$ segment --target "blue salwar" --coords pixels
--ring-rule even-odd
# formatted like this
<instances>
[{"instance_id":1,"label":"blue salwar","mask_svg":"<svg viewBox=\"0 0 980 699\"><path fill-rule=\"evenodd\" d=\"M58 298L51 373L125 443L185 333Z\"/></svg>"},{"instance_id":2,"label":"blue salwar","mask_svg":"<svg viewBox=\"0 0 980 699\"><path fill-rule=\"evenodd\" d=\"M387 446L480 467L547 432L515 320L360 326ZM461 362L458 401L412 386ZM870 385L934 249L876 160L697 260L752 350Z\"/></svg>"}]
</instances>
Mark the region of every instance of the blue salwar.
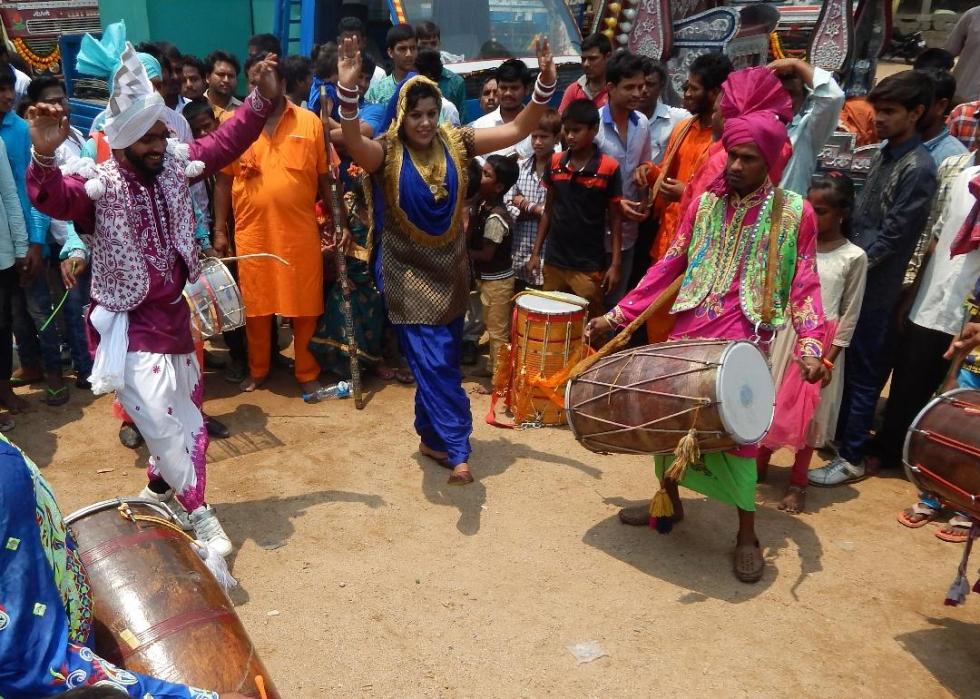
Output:
<instances>
[{"instance_id":1,"label":"blue salwar","mask_svg":"<svg viewBox=\"0 0 980 699\"><path fill-rule=\"evenodd\" d=\"M37 699L57 695L74 687L104 684L116 687L132 697L162 699L218 699L216 693L173 684L117 668L97 656L88 645L91 639L71 638L69 616L55 579L65 580L66 570L56 571L48 557L58 560L57 551L47 553L41 531L63 530L61 516L51 500L42 506L36 492L50 492L40 473L28 464L20 451L4 440L0 440L0 695L6 699ZM48 545L73 551L75 546L69 532L65 541L51 541ZM78 596L90 610L91 600L85 583Z\"/></svg>"},{"instance_id":2,"label":"blue salwar","mask_svg":"<svg viewBox=\"0 0 980 699\"><path fill-rule=\"evenodd\" d=\"M460 357L464 320L462 316L447 325L394 325L401 350L417 381L415 399L416 413L415 428L423 443L432 450L448 453L448 464L454 467L468 462L471 452L469 438L472 432L472 418L469 399L462 387L462 372L460 368Z\"/></svg>"}]
</instances>

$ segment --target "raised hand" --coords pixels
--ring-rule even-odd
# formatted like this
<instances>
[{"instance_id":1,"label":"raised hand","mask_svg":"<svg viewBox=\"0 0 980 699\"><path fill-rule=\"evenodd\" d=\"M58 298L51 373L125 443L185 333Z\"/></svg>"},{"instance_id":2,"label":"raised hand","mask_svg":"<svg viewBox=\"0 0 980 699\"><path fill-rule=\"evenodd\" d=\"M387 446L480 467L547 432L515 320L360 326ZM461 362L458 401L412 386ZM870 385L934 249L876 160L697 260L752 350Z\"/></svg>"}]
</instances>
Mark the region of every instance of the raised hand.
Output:
<instances>
[{"instance_id":1,"label":"raised hand","mask_svg":"<svg viewBox=\"0 0 980 699\"><path fill-rule=\"evenodd\" d=\"M555 83L557 79L557 75L555 65L548 38L540 35L535 38L535 52L537 56L541 82L547 85L551 85Z\"/></svg>"},{"instance_id":2,"label":"raised hand","mask_svg":"<svg viewBox=\"0 0 980 699\"><path fill-rule=\"evenodd\" d=\"M281 96L282 92L281 80L278 73L277 56L274 54L268 54L265 58L253 67L251 71L257 71L256 87L263 98L271 101L275 101Z\"/></svg>"},{"instance_id":3,"label":"raised hand","mask_svg":"<svg viewBox=\"0 0 980 699\"><path fill-rule=\"evenodd\" d=\"M338 83L352 89L358 86L362 71L362 59L358 39L353 37L345 37L339 48L338 55Z\"/></svg>"},{"instance_id":4,"label":"raised hand","mask_svg":"<svg viewBox=\"0 0 980 699\"><path fill-rule=\"evenodd\" d=\"M42 156L52 157L59 146L67 139L70 130L68 117L62 105L58 104L39 103L27 109L27 118L31 139L36 153Z\"/></svg>"}]
</instances>

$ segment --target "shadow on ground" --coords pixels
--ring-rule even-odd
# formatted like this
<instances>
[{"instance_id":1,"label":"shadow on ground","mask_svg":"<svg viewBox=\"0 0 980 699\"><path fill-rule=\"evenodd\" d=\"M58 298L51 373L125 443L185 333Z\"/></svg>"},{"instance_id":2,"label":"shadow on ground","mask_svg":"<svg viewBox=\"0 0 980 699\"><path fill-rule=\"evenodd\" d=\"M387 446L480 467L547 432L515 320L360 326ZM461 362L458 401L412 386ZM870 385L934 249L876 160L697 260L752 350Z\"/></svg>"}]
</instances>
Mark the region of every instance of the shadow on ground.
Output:
<instances>
[{"instance_id":1,"label":"shadow on ground","mask_svg":"<svg viewBox=\"0 0 980 699\"><path fill-rule=\"evenodd\" d=\"M598 523L585 533L582 541L648 575L688 590L678 601L685 604L696 603L711 598L736 603L748 601L763 593L773 584L780 568L795 568L793 546L799 551L799 575L792 588L793 596L808 576L821 570L822 546L814 530L802 519L767 509L757 511L757 529L766 561L766 569L762 580L752 585L737 582L731 570L737 522L734 509L710 500L684 498L685 520L668 535L661 535L648 527L623 526L616 514ZM604 502L622 507L646 503L609 498Z\"/></svg>"},{"instance_id":2,"label":"shadow on ground","mask_svg":"<svg viewBox=\"0 0 980 699\"><path fill-rule=\"evenodd\" d=\"M949 618L925 618L934 627L898 635L895 640L946 688L954 697L976 697L980 691L980 655L976 652L980 645L980 626ZM978 599L968 600L976 604ZM975 599L980 596L971 594ZM937 596L943 593L937 590Z\"/></svg>"},{"instance_id":3,"label":"shadow on ground","mask_svg":"<svg viewBox=\"0 0 980 699\"><path fill-rule=\"evenodd\" d=\"M563 455L540 451L532 447L500 437L492 440L472 439L473 454L469 464L476 480L468 486L451 486L446 483L451 471L439 465L434 461L417 453L413 457L423 471L422 489L428 500L434 504L456 507L459 511L457 530L464 535L471 536L479 532L482 511L486 502L486 489L483 483L486 479L502 474L519 461L525 462L527 467L540 470L553 466L571 467L578 470L594 479L600 479L603 471Z\"/></svg>"}]
</instances>

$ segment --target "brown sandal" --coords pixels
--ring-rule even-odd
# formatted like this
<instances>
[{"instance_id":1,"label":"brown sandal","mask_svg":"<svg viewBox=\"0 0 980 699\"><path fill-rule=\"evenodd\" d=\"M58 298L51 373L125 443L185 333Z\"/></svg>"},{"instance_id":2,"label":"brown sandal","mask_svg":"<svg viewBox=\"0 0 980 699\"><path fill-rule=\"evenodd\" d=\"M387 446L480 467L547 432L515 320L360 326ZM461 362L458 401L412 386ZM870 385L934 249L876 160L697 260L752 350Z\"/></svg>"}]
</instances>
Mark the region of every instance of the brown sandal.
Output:
<instances>
[{"instance_id":1,"label":"brown sandal","mask_svg":"<svg viewBox=\"0 0 980 699\"><path fill-rule=\"evenodd\" d=\"M743 583L756 583L762 578L765 567L765 562L759 543L736 546L734 554L734 565L733 570L736 578Z\"/></svg>"}]
</instances>

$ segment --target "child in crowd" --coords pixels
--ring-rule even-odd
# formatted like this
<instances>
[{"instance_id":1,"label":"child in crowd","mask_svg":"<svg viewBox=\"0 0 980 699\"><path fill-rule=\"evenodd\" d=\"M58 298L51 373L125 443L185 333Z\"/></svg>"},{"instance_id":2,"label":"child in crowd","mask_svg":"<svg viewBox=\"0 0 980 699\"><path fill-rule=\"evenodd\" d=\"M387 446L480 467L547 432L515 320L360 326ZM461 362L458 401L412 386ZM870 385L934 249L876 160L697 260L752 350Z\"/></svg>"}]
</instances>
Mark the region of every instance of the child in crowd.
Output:
<instances>
[{"instance_id":1,"label":"child in crowd","mask_svg":"<svg viewBox=\"0 0 980 699\"><path fill-rule=\"evenodd\" d=\"M514 291L513 263L511 257L513 223L503 200L504 195L514 186L518 177L518 165L513 159L498 155L489 155L483 165L475 206L469 220L469 250L477 279L483 318L490 341L490 354L489 369L495 384L500 362L497 354L509 342L511 302ZM489 394L492 388L481 388L480 393Z\"/></svg>"},{"instance_id":2,"label":"child in crowd","mask_svg":"<svg viewBox=\"0 0 980 699\"><path fill-rule=\"evenodd\" d=\"M582 99L569 104L562 116L563 131L568 150L553 155L542 180L548 192L531 256L526 268L529 275L537 275L542 270L541 251L547 238L548 244L543 272L544 290L571 292L589 300L589 317L597 317L605 312L603 295L616 288L620 277L621 218L622 178L619 165L616 160L599 152L594 142L599 128L599 111L590 100ZM609 258L604 249L607 221L611 236Z\"/></svg>"},{"instance_id":3,"label":"child in crowd","mask_svg":"<svg viewBox=\"0 0 980 699\"><path fill-rule=\"evenodd\" d=\"M547 192L543 179L555 150L561 130L561 117L555 109L549 109L544 112L537 127L531 134L533 156L520 161L517 185L510 191L505 199L507 204L516 208L520 213L514 229L512 253L516 292L529 287L540 288L544 282L540 271L531 273L527 268L537 235L539 222L544 212Z\"/></svg>"},{"instance_id":4,"label":"child in crowd","mask_svg":"<svg viewBox=\"0 0 980 699\"><path fill-rule=\"evenodd\" d=\"M831 371L830 378L822 387L806 383L794 365L798 360L792 353L798 343L791 326L781 331L773 347L772 366L778 388L773 425L761 444L758 455L759 481L764 480L773 451L784 446L796 452L789 485L778 508L796 514L803 510L810 461L814 450L833 438L843 391L844 350L849 345L861 308L867 269L867 257L863 250L848 240L855 197L854 183L841 172L815 178L807 195L818 220L817 262L826 326L824 365Z\"/></svg>"}]
</instances>

